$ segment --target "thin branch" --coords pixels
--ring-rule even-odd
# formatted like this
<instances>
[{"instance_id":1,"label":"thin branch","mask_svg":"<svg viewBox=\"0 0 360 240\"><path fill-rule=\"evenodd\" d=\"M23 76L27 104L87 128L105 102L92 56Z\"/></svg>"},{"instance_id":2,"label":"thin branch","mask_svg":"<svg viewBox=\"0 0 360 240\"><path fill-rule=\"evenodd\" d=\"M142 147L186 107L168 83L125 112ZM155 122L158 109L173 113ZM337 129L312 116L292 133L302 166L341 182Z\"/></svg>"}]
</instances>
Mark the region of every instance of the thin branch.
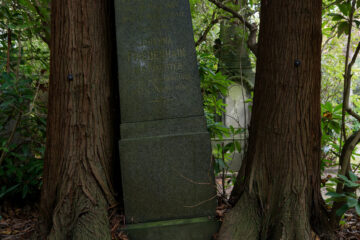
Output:
<instances>
[{"instance_id":1,"label":"thin branch","mask_svg":"<svg viewBox=\"0 0 360 240\"><path fill-rule=\"evenodd\" d=\"M346 110L349 114L355 118L360 122L360 115L358 114L349 107L347 107Z\"/></svg>"},{"instance_id":2,"label":"thin branch","mask_svg":"<svg viewBox=\"0 0 360 240\"><path fill-rule=\"evenodd\" d=\"M348 112L349 108L350 89L351 87L351 69L349 69L349 63L350 47L352 34L352 26L355 9L356 0L352 0L352 7L350 11L349 22L349 33L347 41L346 53L345 60L344 81L343 103L342 116L341 131L340 142L340 146L339 148L341 152L341 148L342 140L344 137L344 142L347 139L345 125L345 113Z\"/></svg>"},{"instance_id":3,"label":"thin branch","mask_svg":"<svg viewBox=\"0 0 360 240\"><path fill-rule=\"evenodd\" d=\"M216 198L217 196L218 195L214 195L214 196L206 200L200 202L194 205L188 206L183 206L187 208L192 208L197 207L210 201Z\"/></svg>"},{"instance_id":4,"label":"thin branch","mask_svg":"<svg viewBox=\"0 0 360 240\"><path fill-rule=\"evenodd\" d=\"M222 9L230 13L236 18L237 18L251 31L254 27L257 28L257 27L249 22L242 16L239 13L232 9L215 0L208 0L211 2L217 6L217 7Z\"/></svg>"},{"instance_id":5,"label":"thin branch","mask_svg":"<svg viewBox=\"0 0 360 240\"><path fill-rule=\"evenodd\" d=\"M335 1L329 4L330 5L325 5L323 6L323 10L325 10L332 6L341 2L343 0L338 0L336 1Z\"/></svg>"},{"instance_id":6,"label":"thin branch","mask_svg":"<svg viewBox=\"0 0 360 240\"><path fill-rule=\"evenodd\" d=\"M191 179L187 177L182 174L177 170L174 168L172 169L183 178L189 182L190 182L197 185L211 185L211 183L209 182L198 182Z\"/></svg>"},{"instance_id":7,"label":"thin branch","mask_svg":"<svg viewBox=\"0 0 360 240\"><path fill-rule=\"evenodd\" d=\"M49 25L47 21L45 21L46 18L42 13L39 6L40 5L38 1L36 0L35 1L31 1L32 4L38 15L40 16L42 24L45 26L48 26Z\"/></svg>"},{"instance_id":8,"label":"thin branch","mask_svg":"<svg viewBox=\"0 0 360 240\"><path fill-rule=\"evenodd\" d=\"M352 116L358 120L360 123L360 115L353 111L349 105L350 105L350 95L351 81L352 75L351 73L352 67L354 64L356 60L360 50L360 42L359 42L355 52L350 63L347 68L347 72L345 75L345 81L347 82L345 86L347 87L346 91L347 97L348 98L344 99L344 107L346 111L347 112Z\"/></svg>"},{"instance_id":9,"label":"thin branch","mask_svg":"<svg viewBox=\"0 0 360 240\"><path fill-rule=\"evenodd\" d=\"M359 143L360 139L360 131L358 131L348 138L348 139L344 144L344 146L339 161L341 169L340 168L339 174L344 175L346 175L350 165L350 161L352 153L356 145Z\"/></svg>"},{"instance_id":10,"label":"thin branch","mask_svg":"<svg viewBox=\"0 0 360 240\"><path fill-rule=\"evenodd\" d=\"M38 3L35 3L31 2L31 3L38 15L42 24L42 26L43 34L39 33L38 34L38 35L48 46L50 49L50 35L48 32L49 25L48 21L44 20L47 18L41 13ZM27 15L29 19L29 20L33 22L36 21L27 11Z\"/></svg>"},{"instance_id":11,"label":"thin branch","mask_svg":"<svg viewBox=\"0 0 360 240\"><path fill-rule=\"evenodd\" d=\"M254 54L256 57L257 55L257 44L256 40L258 29L258 27L254 24L251 23L244 18L244 17L234 10L215 0L208 0L212 3L215 4L218 8L222 9L231 14L236 18L240 20L240 22L244 24L245 26L249 31L250 32L249 35L248 39L247 44L249 48Z\"/></svg>"},{"instance_id":12,"label":"thin branch","mask_svg":"<svg viewBox=\"0 0 360 240\"><path fill-rule=\"evenodd\" d=\"M359 42L356 49L351 61L349 65L348 66L348 70L350 70L351 72L352 67L356 61L357 58L360 50L360 42Z\"/></svg>"},{"instance_id":13,"label":"thin branch","mask_svg":"<svg viewBox=\"0 0 360 240\"><path fill-rule=\"evenodd\" d=\"M199 46L200 44L206 40L207 36L210 31L212 27L218 23L219 23L220 20L225 19L230 19L226 17L220 17L215 19L215 12L212 17L212 19L210 23L206 28L198 39L196 43L195 42L195 47Z\"/></svg>"},{"instance_id":14,"label":"thin branch","mask_svg":"<svg viewBox=\"0 0 360 240\"><path fill-rule=\"evenodd\" d=\"M331 40L336 36L335 32L333 35L328 38L327 39L322 46L322 51L321 49L322 53L323 55L323 52L325 48L325 47L330 41Z\"/></svg>"}]
</instances>

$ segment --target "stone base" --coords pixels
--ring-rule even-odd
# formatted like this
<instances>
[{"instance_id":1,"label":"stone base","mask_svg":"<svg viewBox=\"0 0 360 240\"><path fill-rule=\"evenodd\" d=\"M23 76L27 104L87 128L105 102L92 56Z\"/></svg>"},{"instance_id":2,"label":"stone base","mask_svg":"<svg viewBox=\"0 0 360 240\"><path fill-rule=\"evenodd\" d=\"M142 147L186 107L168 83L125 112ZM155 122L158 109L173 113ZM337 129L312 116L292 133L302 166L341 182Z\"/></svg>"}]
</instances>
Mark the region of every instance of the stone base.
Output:
<instances>
[{"instance_id":1,"label":"stone base","mask_svg":"<svg viewBox=\"0 0 360 240\"><path fill-rule=\"evenodd\" d=\"M213 219L209 219L208 217L200 217L202 218L181 219L166 221L153 222L137 224L133 224L129 225L122 229L122 230L126 232L131 240L212 240L214 234L218 231L220 224L219 222Z\"/></svg>"},{"instance_id":2,"label":"stone base","mask_svg":"<svg viewBox=\"0 0 360 240\"><path fill-rule=\"evenodd\" d=\"M173 135L165 135L153 137L149 137L126 139L120 140L120 153L124 202L126 221L133 223L141 223L174 219L184 219L193 218L199 216L214 216L216 207L216 194L214 181L213 170L211 165L209 137L207 132L200 133L189 133Z\"/></svg>"}]
</instances>

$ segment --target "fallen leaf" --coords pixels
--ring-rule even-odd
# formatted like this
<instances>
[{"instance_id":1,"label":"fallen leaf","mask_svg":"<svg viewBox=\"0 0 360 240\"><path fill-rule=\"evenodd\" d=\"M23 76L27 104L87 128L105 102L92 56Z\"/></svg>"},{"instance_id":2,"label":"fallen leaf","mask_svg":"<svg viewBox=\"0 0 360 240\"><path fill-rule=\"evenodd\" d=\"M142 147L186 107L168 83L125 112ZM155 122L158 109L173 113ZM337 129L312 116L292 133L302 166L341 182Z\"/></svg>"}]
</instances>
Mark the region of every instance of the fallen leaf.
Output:
<instances>
[{"instance_id":1,"label":"fallen leaf","mask_svg":"<svg viewBox=\"0 0 360 240\"><path fill-rule=\"evenodd\" d=\"M7 228L5 229L0 231L0 234L3 235L11 235L12 231L11 228Z\"/></svg>"}]
</instances>

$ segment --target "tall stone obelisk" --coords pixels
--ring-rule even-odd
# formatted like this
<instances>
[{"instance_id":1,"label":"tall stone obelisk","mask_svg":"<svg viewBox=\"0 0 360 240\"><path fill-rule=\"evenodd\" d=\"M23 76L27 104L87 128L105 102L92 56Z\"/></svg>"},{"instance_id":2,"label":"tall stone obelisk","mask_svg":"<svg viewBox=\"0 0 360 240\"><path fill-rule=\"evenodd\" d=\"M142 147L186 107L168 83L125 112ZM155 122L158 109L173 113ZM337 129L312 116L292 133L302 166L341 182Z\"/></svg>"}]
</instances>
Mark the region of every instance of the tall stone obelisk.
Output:
<instances>
[{"instance_id":1,"label":"tall stone obelisk","mask_svg":"<svg viewBox=\"0 0 360 240\"><path fill-rule=\"evenodd\" d=\"M216 196L211 159L210 139L206 127L202 102L189 4L188 0L115 0L119 81L121 118L120 156L126 220L129 225L125 228L132 240L210 240L212 235L216 230L216 223L213 219L216 205Z\"/></svg>"}]
</instances>

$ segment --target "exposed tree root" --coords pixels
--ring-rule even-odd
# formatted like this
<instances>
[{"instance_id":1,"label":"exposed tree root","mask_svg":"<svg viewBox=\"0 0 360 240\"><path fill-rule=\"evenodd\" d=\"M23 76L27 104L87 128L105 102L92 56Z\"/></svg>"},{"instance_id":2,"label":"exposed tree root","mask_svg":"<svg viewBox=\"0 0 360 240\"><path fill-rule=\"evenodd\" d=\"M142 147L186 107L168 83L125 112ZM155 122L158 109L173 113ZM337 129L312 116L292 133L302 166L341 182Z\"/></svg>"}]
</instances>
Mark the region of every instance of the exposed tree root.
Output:
<instances>
[{"instance_id":1,"label":"exposed tree root","mask_svg":"<svg viewBox=\"0 0 360 240\"><path fill-rule=\"evenodd\" d=\"M249 194L243 194L242 196L234 208L227 214L219 234L219 240L225 240L246 239L250 240L254 239L258 239L260 228L261 218L259 210L258 212L259 207L255 198L251 198Z\"/></svg>"}]
</instances>

